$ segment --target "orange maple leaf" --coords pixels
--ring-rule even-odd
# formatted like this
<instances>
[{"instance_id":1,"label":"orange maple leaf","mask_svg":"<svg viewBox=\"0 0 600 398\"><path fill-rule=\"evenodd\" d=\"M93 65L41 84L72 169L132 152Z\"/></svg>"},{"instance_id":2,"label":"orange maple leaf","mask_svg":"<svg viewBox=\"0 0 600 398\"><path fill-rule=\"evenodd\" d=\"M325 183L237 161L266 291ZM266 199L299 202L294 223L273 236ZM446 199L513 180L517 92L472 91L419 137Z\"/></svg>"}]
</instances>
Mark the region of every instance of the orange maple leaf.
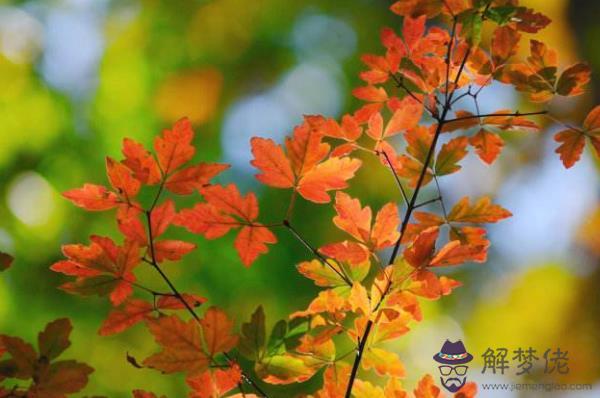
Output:
<instances>
[{"instance_id":1,"label":"orange maple leaf","mask_svg":"<svg viewBox=\"0 0 600 398\"><path fill-rule=\"evenodd\" d=\"M232 229L241 228L235 241L234 245L244 265L248 266L252 264L259 255L268 251L267 244L273 244L277 242L275 235L266 227L256 221L259 212L257 198L252 192L242 196L234 183L225 187L218 185L209 186L199 189L207 202L196 204L193 208L180 211L174 219L172 223L186 228L191 232L201 234L208 239L214 239L222 236Z\"/></svg>"},{"instance_id":2,"label":"orange maple leaf","mask_svg":"<svg viewBox=\"0 0 600 398\"><path fill-rule=\"evenodd\" d=\"M251 141L252 152L254 156L251 164L261 171L255 177L266 185L278 188L293 188L307 200L317 203L325 203L330 202L329 191L347 188L347 180L352 178L361 165L361 161L353 158L332 156L326 159L330 149L329 145L322 142L323 134L320 130L321 124L317 123L319 129L311 128L310 119L296 127L292 137L286 138L287 155L281 145L276 144L273 140L254 137Z\"/></svg>"}]
</instances>

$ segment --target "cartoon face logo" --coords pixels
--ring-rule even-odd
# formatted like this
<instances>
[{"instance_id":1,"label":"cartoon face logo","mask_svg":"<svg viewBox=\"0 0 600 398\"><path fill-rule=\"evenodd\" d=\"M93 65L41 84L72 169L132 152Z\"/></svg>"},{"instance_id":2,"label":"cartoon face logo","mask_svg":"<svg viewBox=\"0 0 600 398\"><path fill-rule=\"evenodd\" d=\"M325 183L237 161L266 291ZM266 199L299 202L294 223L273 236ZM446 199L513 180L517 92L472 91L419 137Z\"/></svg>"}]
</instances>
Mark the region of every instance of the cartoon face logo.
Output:
<instances>
[{"instance_id":1,"label":"cartoon face logo","mask_svg":"<svg viewBox=\"0 0 600 398\"><path fill-rule=\"evenodd\" d=\"M465 364L469 362L473 359L472 355L466 351L464 344L461 340L454 342L446 340L443 345L440 351L433 356L434 360L441 364L438 368L440 373L440 379L441 383L446 390L452 393L456 392L462 388L466 382L466 375L468 368Z\"/></svg>"}]
</instances>

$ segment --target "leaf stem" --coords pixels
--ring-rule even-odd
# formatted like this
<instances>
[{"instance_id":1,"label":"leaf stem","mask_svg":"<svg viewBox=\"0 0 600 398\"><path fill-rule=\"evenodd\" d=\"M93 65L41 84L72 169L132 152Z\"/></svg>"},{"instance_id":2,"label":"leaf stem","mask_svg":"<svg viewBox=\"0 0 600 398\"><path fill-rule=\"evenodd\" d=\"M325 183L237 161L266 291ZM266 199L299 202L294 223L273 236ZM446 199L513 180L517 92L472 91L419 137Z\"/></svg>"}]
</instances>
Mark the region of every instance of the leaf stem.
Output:
<instances>
[{"instance_id":1,"label":"leaf stem","mask_svg":"<svg viewBox=\"0 0 600 398\"><path fill-rule=\"evenodd\" d=\"M323 265L328 267L334 271L338 276L340 276L348 286L352 286L353 284L350 278L345 274L344 270L340 266L340 270L336 269L324 256L319 253L317 249L313 246L292 226L288 220L284 220L283 225L291 232L293 236L303 244L310 252L314 254L317 258Z\"/></svg>"},{"instance_id":2,"label":"leaf stem","mask_svg":"<svg viewBox=\"0 0 600 398\"><path fill-rule=\"evenodd\" d=\"M390 168L395 179L396 183L400 190L405 204L408 205L409 201L404 188L401 181L394 168L388 155L384 150L378 152L383 155Z\"/></svg>"}]
</instances>

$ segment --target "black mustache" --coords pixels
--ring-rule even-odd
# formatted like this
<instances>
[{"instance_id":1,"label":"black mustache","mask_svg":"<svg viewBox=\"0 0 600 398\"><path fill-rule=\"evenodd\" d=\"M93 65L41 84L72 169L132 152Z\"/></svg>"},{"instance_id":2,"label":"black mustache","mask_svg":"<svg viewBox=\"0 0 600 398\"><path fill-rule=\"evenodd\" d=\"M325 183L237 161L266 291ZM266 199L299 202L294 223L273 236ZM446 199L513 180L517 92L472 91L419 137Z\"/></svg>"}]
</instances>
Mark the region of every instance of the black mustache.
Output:
<instances>
[{"instance_id":1,"label":"black mustache","mask_svg":"<svg viewBox=\"0 0 600 398\"><path fill-rule=\"evenodd\" d=\"M456 378L449 378L445 380L444 384L448 385L452 384L457 385L459 385L463 382L460 379Z\"/></svg>"}]
</instances>

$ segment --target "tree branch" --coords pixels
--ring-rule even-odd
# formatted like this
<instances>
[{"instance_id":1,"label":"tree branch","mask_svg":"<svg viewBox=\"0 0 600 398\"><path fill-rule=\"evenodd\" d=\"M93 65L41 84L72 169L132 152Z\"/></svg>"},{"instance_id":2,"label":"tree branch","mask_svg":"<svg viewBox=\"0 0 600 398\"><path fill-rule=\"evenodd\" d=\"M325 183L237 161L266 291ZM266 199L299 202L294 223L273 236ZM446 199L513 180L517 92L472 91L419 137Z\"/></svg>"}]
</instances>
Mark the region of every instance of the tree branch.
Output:
<instances>
[{"instance_id":1,"label":"tree branch","mask_svg":"<svg viewBox=\"0 0 600 398\"><path fill-rule=\"evenodd\" d=\"M405 216L401 225L400 235L394 246L388 265L392 265L395 261L398 254L401 243L415 207L418 196L422 187L427 170L435 152L436 146L444 124L447 123L446 118L451 106L452 98L456 89L455 89L446 97L444 106L435 131L433 139L428 151L414 191L408 206ZM373 322L370 318L367 322L364 333L360 339L356 357L352 369L346 391L345 398L351 398L353 385L356 378L367 340L372 329ZM454 83L455 87L464 69L467 60L470 54L471 48L469 47L466 52L458 71ZM388 282L377 304L374 309L375 312L383 302L391 286L391 278L388 278Z\"/></svg>"}]
</instances>

